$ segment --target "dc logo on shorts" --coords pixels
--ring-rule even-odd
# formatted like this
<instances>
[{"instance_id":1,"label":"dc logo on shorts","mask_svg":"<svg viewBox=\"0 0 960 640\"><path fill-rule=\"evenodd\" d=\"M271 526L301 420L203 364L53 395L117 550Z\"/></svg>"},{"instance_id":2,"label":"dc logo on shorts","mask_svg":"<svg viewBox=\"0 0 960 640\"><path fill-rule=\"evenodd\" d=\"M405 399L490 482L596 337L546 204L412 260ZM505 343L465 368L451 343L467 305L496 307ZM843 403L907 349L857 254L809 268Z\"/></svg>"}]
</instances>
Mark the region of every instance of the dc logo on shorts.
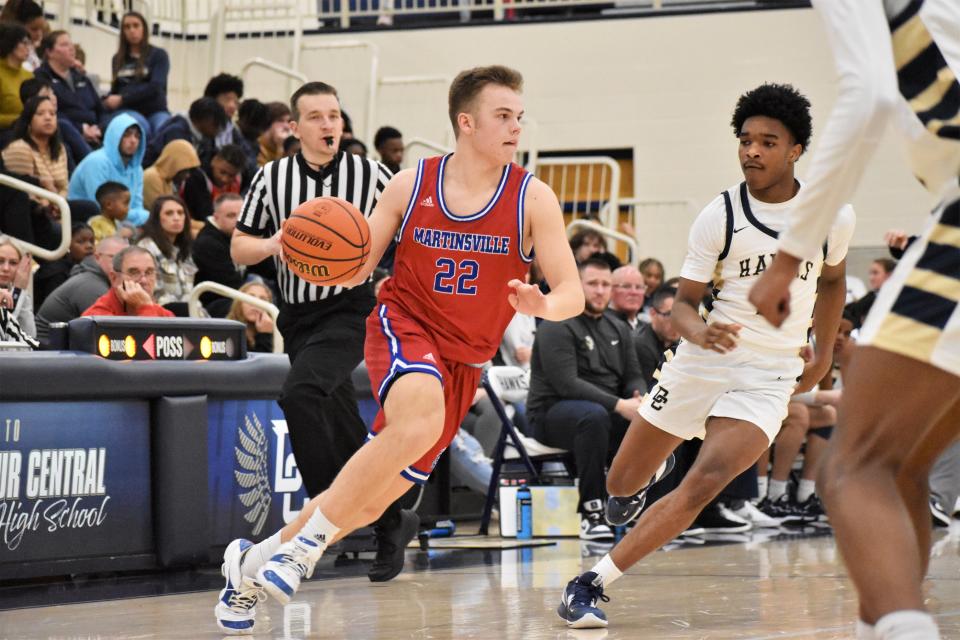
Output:
<instances>
[{"instance_id":1,"label":"dc logo on shorts","mask_svg":"<svg viewBox=\"0 0 960 640\"><path fill-rule=\"evenodd\" d=\"M664 405L668 402L669 391L663 387L659 387L651 402L651 408L658 411L662 409Z\"/></svg>"}]
</instances>

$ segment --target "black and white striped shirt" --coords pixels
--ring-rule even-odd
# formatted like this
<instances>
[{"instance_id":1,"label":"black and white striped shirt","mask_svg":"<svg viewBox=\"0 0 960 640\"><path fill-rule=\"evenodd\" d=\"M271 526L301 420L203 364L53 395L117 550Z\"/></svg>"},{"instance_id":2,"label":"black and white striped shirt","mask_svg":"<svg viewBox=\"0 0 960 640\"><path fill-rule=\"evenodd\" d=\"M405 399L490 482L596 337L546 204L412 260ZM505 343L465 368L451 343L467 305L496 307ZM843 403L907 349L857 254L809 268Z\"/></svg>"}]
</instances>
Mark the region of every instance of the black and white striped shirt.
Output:
<instances>
[{"instance_id":1,"label":"black and white striped shirt","mask_svg":"<svg viewBox=\"0 0 960 640\"><path fill-rule=\"evenodd\" d=\"M339 197L350 202L369 218L392 174L385 166L373 160L342 152L320 172L311 168L300 154L267 163L256 173L244 202L237 226L241 232L258 237L268 237L276 233L282 222L302 203L318 197L329 196ZM339 286L328 287L312 285L286 268L279 257L275 257L280 290L284 303L295 304L324 300L341 293L344 289Z\"/></svg>"}]
</instances>

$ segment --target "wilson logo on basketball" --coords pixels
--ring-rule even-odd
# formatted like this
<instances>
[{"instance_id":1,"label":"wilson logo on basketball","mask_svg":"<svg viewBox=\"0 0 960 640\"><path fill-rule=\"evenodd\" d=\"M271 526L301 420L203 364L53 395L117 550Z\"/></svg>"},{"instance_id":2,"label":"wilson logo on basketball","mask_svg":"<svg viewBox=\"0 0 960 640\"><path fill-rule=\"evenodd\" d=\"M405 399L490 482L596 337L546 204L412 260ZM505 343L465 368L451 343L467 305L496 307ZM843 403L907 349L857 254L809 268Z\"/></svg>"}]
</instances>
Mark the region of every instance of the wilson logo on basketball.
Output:
<instances>
[{"instance_id":1,"label":"wilson logo on basketball","mask_svg":"<svg viewBox=\"0 0 960 640\"><path fill-rule=\"evenodd\" d=\"M326 265L308 263L297 259L285 251L283 255L286 262L292 268L299 274L304 275L308 275L314 278L321 278L329 276L329 270Z\"/></svg>"},{"instance_id":2,"label":"wilson logo on basketball","mask_svg":"<svg viewBox=\"0 0 960 640\"><path fill-rule=\"evenodd\" d=\"M329 251L332 247L332 243L327 240L308 233L299 228L291 227L287 233L292 237L313 247L319 248L325 251Z\"/></svg>"}]
</instances>

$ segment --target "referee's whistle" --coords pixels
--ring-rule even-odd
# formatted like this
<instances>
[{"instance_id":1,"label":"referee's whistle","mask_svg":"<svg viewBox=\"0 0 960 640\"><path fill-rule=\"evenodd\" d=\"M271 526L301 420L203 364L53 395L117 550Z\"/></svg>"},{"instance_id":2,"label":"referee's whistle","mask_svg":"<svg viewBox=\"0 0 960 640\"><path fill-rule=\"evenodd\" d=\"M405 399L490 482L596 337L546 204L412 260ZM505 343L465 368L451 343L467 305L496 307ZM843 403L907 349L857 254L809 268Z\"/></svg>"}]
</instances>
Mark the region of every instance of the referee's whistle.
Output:
<instances>
[{"instance_id":1,"label":"referee's whistle","mask_svg":"<svg viewBox=\"0 0 960 640\"><path fill-rule=\"evenodd\" d=\"M334 137L332 136L327 136L323 139L327 142L328 146L333 147L334 145Z\"/></svg>"}]
</instances>

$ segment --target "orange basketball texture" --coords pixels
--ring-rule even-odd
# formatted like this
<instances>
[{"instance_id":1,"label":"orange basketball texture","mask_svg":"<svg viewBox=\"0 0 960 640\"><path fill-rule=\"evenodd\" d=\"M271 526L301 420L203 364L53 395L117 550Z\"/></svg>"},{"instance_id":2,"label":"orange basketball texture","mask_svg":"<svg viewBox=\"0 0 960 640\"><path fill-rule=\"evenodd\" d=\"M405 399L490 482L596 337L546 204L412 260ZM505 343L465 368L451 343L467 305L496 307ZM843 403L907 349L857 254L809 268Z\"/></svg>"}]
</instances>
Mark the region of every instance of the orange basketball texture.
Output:
<instances>
[{"instance_id":1,"label":"orange basketball texture","mask_svg":"<svg viewBox=\"0 0 960 640\"><path fill-rule=\"evenodd\" d=\"M284 262L291 271L312 284L327 286L336 285L353 277L363 266L369 254L370 246L370 231L366 220L361 212L351 203L336 197L322 197L305 202L295 209L288 218L281 235Z\"/></svg>"}]
</instances>

